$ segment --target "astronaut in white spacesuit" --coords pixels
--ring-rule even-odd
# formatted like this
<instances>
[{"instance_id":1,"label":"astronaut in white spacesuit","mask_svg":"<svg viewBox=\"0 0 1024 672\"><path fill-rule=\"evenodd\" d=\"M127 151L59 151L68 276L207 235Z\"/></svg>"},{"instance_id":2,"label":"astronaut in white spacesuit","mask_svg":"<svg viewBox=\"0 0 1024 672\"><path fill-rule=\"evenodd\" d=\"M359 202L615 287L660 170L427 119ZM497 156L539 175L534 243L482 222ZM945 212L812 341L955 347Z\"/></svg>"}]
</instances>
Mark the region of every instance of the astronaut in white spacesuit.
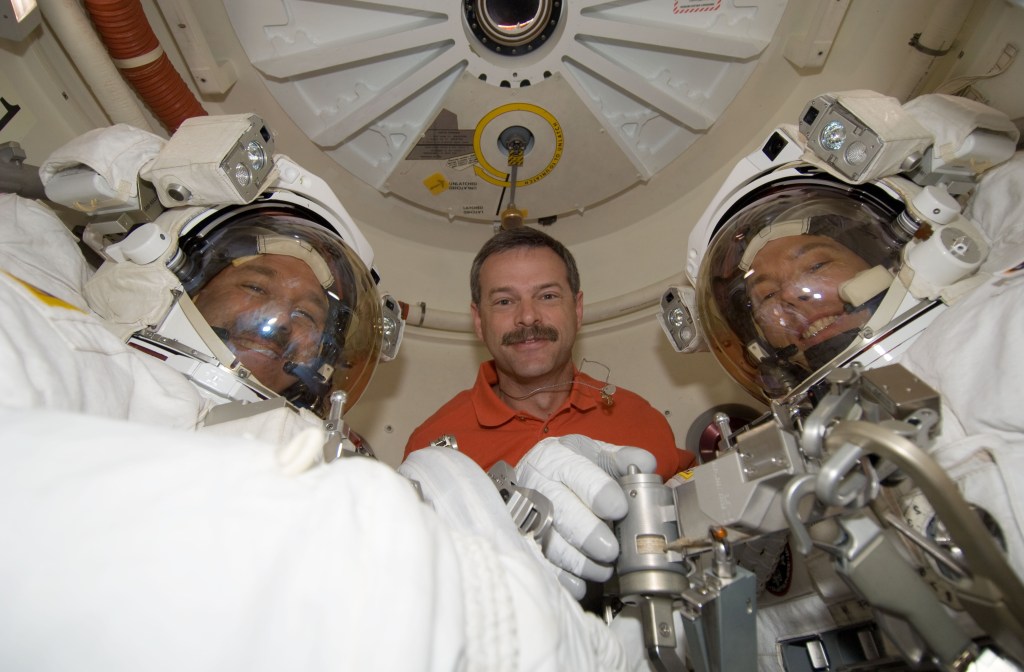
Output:
<instances>
[{"instance_id":1,"label":"astronaut in white spacesuit","mask_svg":"<svg viewBox=\"0 0 1024 672\"><path fill-rule=\"evenodd\" d=\"M721 449L740 446L725 458L748 467L747 476L727 483L727 467L699 467L681 487L690 493L691 530L701 515L752 534L808 527L794 510L809 493L843 511L828 483L850 485L830 471L828 433L845 421L868 419L869 403L839 406L823 421L813 414L856 398L836 392L856 377L829 374L899 363L941 395L941 422L915 436L980 517L973 530L1000 559L1002 599L1016 603L1024 573L1024 496L1014 477L1024 466L1024 420L1019 382L1024 371L1014 340L1024 329L1024 154L1013 152L1019 134L1006 117L975 102L943 96L925 96L905 105L870 91L820 96L803 111L799 127L783 127L735 169L690 237L687 273L696 289L690 300L692 322L663 323L676 348L687 352L700 346L685 340L698 330L728 373L772 409L779 427L795 438L793 473L810 472L777 492L787 514L782 526L764 505L771 486L755 491L766 462L783 465L785 455L745 441L754 434L725 434ZM901 650L948 665L978 634L993 634L1011 658L1019 659L1020 610L990 631L946 625L939 602L963 610L967 602L937 579L934 620L914 621L912 598L901 599L899 583L891 588L894 603L875 611L867 592L840 582L832 563L851 576L863 559L827 517L814 537L818 548L801 563L793 541L775 575L760 577L769 590L758 597L758 669L835 669L844 665L890 665L896 646L925 637L924 651ZM908 481L886 491L923 578L956 571L946 557L964 558L927 500ZM758 491L746 509L729 510L699 493L698 481L713 473L735 503ZM874 628L881 614L910 619L918 631L901 639L899 630ZM945 627L963 639L939 655L934 647ZM868 470L875 489L860 505L879 496L879 475Z\"/></svg>"},{"instance_id":2,"label":"astronaut in white spacesuit","mask_svg":"<svg viewBox=\"0 0 1024 672\"><path fill-rule=\"evenodd\" d=\"M273 155L270 136L252 114L195 120L201 143L181 148L179 132L169 143L126 126L95 131L59 150L40 170L52 199L98 213L146 209L142 170L168 209L137 228L95 215L82 238L107 260L94 274L64 223L47 206L12 195L0 195L0 457L0 593L0 660L5 668L19 669L630 669L621 644L597 617L585 613L558 581L560 572L515 525L493 482L469 460L447 447L421 450L401 467L404 478L373 459L334 459L363 452L340 415L360 396L380 355L395 356L394 323L386 325L388 306L377 290L371 250L326 185L285 158ZM580 489L583 501L555 507L558 532L576 544L594 533L594 498L625 498L607 474L563 446L533 456L532 471L544 475L547 455L561 470L547 487ZM224 138L226 125L242 133L242 170L221 156L205 167L197 158Z\"/></svg>"}]
</instances>

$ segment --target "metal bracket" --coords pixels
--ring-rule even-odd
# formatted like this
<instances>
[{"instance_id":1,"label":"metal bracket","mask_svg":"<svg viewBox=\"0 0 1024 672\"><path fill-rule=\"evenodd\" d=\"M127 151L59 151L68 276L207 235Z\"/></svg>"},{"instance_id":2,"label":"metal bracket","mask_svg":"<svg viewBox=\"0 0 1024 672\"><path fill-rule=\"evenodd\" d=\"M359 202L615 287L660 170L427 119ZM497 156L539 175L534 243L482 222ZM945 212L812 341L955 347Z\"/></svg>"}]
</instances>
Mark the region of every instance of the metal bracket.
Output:
<instances>
[{"instance_id":1,"label":"metal bracket","mask_svg":"<svg viewBox=\"0 0 1024 672\"><path fill-rule=\"evenodd\" d=\"M238 79L237 71L231 61L217 61L204 34L201 24L190 4L184 0L156 0L162 12L200 92L207 94L226 94Z\"/></svg>"},{"instance_id":2,"label":"metal bracket","mask_svg":"<svg viewBox=\"0 0 1024 672\"><path fill-rule=\"evenodd\" d=\"M553 520L553 507L549 498L534 490L521 487L516 484L516 475L514 470L507 462L499 461L487 473L495 484L512 517L514 523L523 535L533 536L542 546L546 545Z\"/></svg>"},{"instance_id":3,"label":"metal bracket","mask_svg":"<svg viewBox=\"0 0 1024 672\"><path fill-rule=\"evenodd\" d=\"M952 45L946 49L937 49L925 47L920 41L921 34L919 31L918 33L914 33L908 44L918 51L928 56L937 57L943 56L949 53L953 49Z\"/></svg>"}]
</instances>

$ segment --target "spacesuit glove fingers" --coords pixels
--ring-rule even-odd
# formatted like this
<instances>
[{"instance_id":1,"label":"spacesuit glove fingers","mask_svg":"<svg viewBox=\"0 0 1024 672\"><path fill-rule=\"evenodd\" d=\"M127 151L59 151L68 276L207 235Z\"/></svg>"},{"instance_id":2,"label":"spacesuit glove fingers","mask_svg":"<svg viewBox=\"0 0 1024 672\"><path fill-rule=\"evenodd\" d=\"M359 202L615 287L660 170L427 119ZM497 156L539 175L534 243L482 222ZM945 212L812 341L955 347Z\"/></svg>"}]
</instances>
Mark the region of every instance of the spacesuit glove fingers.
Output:
<instances>
[{"instance_id":1,"label":"spacesuit glove fingers","mask_svg":"<svg viewBox=\"0 0 1024 672\"><path fill-rule=\"evenodd\" d=\"M595 513L589 505L561 481L547 478L542 474L533 473L531 468L527 468L524 473L528 476L520 480L520 484L535 490L548 499L552 506L553 528L565 541L585 555L601 562L611 562L617 558L619 549L617 540L611 530ZM594 496L600 505L594 509L609 508L602 503L611 496L624 497L620 487L602 473L603 478L608 479L607 486Z\"/></svg>"},{"instance_id":2,"label":"spacesuit glove fingers","mask_svg":"<svg viewBox=\"0 0 1024 672\"><path fill-rule=\"evenodd\" d=\"M586 584L582 579L569 573L564 570L559 569L557 573L557 578L559 582L572 596L577 601L582 600L586 594Z\"/></svg>"},{"instance_id":3,"label":"spacesuit glove fingers","mask_svg":"<svg viewBox=\"0 0 1024 672\"><path fill-rule=\"evenodd\" d=\"M569 434L555 438L558 442L577 453L593 460L597 456L601 449L598 441L582 434Z\"/></svg>"},{"instance_id":4,"label":"spacesuit glove fingers","mask_svg":"<svg viewBox=\"0 0 1024 672\"><path fill-rule=\"evenodd\" d=\"M616 478L627 474L629 465L636 465L641 473L653 473L657 466L657 461L653 454L644 449L632 446L621 446L594 439L580 434L573 434L556 438L566 447L589 459L600 467L611 476Z\"/></svg>"},{"instance_id":5,"label":"spacesuit glove fingers","mask_svg":"<svg viewBox=\"0 0 1024 672\"><path fill-rule=\"evenodd\" d=\"M545 494L543 488L550 482L556 483L575 494L597 517L607 520L619 520L628 512L628 503L617 482L587 456L580 454L560 443L561 436L540 442L524 456L516 467L518 482L520 486L538 490Z\"/></svg>"},{"instance_id":6,"label":"spacesuit glove fingers","mask_svg":"<svg viewBox=\"0 0 1024 672\"><path fill-rule=\"evenodd\" d=\"M602 582L606 581L612 576L612 566L596 562L582 553L579 549L566 541L557 531L553 529L544 548L545 555L551 563L563 571L581 579Z\"/></svg>"},{"instance_id":7,"label":"spacesuit glove fingers","mask_svg":"<svg viewBox=\"0 0 1024 672\"><path fill-rule=\"evenodd\" d=\"M657 468L657 460L653 454L646 450L641 448L629 446L624 446L610 455L616 472L611 475L618 477L627 474L629 466L635 465L641 473L655 473Z\"/></svg>"}]
</instances>

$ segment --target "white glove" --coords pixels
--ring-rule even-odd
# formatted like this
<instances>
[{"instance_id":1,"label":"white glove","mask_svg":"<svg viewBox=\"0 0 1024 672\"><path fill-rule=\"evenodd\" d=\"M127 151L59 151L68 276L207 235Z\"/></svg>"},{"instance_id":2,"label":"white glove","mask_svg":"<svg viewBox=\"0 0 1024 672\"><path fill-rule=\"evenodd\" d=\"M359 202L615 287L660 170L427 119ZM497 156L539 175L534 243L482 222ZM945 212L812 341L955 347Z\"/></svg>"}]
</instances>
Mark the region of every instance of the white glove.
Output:
<instances>
[{"instance_id":1,"label":"white glove","mask_svg":"<svg viewBox=\"0 0 1024 672\"><path fill-rule=\"evenodd\" d=\"M576 599L582 599L586 589L584 579L602 582L610 578L612 571L611 563L618 557L619 547L613 531L603 520L613 521L623 518L628 510L628 503L621 487L615 479L626 474L630 464L636 465L642 473L653 473L656 467L656 457L641 448L617 446L576 434L545 439L536 444L516 465L517 485L535 490L549 499L553 507L553 527L545 544L544 552L548 559L559 568L559 579Z\"/></svg>"},{"instance_id":2,"label":"white glove","mask_svg":"<svg viewBox=\"0 0 1024 672\"><path fill-rule=\"evenodd\" d=\"M423 498L448 525L465 533L485 537L507 553L521 545L520 534L513 523L492 480L475 462L457 450L432 446L412 452L398 468L398 473L417 484Z\"/></svg>"},{"instance_id":3,"label":"white glove","mask_svg":"<svg viewBox=\"0 0 1024 672\"><path fill-rule=\"evenodd\" d=\"M437 568L439 578L457 574L460 578L461 594L445 593L438 585L430 587L439 600L437 609L445 614L453 610L446 601L467 605L464 612L466 639L456 643L462 654L460 669L477 669L539 672L558 670L631 670L619 641L596 615L584 611L555 578L555 569L531 538L520 533L492 480L467 456L451 448L430 447L413 451L398 468L399 473L417 483L423 497L444 524L447 534L435 544L455 549L455 563ZM446 650L448 641L439 642L437 649Z\"/></svg>"}]
</instances>

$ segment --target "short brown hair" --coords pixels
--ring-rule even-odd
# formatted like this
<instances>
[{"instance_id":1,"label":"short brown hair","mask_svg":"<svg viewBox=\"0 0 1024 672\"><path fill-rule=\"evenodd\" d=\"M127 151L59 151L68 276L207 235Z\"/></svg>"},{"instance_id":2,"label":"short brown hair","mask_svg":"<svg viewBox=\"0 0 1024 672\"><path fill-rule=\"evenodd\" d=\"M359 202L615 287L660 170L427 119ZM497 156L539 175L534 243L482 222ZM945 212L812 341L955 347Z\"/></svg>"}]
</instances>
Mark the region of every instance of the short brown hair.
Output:
<instances>
[{"instance_id":1,"label":"short brown hair","mask_svg":"<svg viewBox=\"0 0 1024 672\"><path fill-rule=\"evenodd\" d=\"M521 248L548 248L557 254L565 264L570 289L574 297L580 290L580 281L578 269L574 257L563 244L542 231L528 227L521 227L500 231L488 240L478 252L471 267L470 278L472 304L479 305L481 299L480 270L485 260L491 255Z\"/></svg>"}]
</instances>

